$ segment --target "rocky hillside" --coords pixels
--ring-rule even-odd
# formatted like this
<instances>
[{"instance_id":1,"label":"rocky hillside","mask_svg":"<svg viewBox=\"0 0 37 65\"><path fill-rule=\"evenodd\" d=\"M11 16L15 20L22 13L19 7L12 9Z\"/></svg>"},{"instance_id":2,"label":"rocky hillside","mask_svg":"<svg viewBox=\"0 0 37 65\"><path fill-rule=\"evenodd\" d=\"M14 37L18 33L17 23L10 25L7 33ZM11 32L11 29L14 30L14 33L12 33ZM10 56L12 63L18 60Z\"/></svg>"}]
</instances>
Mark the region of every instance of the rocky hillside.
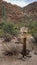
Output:
<instances>
[{"instance_id":1,"label":"rocky hillside","mask_svg":"<svg viewBox=\"0 0 37 65\"><path fill-rule=\"evenodd\" d=\"M37 2L34 2L32 3L27 6L23 8L23 11L28 14L37 14Z\"/></svg>"},{"instance_id":2,"label":"rocky hillside","mask_svg":"<svg viewBox=\"0 0 37 65\"><path fill-rule=\"evenodd\" d=\"M6 10L4 12L5 12L4 14L7 14L5 15L8 21L12 21L16 23L16 22L21 22L21 21L27 22L32 20L33 21L36 20L37 21L37 2L36 2L29 4L29 5L23 8L22 8L16 5L12 5L13 4L7 3L7 2L3 1L4 9ZM2 4L0 4L0 8L1 8ZM1 16L4 15L3 14ZM0 13L1 14L1 12ZM1 11L1 10L0 10Z\"/></svg>"},{"instance_id":3,"label":"rocky hillside","mask_svg":"<svg viewBox=\"0 0 37 65\"><path fill-rule=\"evenodd\" d=\"M5 13L7 18L13 20L15 22L19 21L22 17L23 13L21 8L19 6L10 4L11 3L4 2L3 3L5 7Z\"/></svg>"},{"instance_id":4,"label":"rocky hillside","mask_svg":"<svg viewBox=\"0 0 37 65\"><path fill-rule=\"evenodd\" d=\"M23 8L23 13L27 15L28 17L25 18L30 22L31 21L37 21L37 2L34 2L30 4Z\"/></svg>"}]
</instances>

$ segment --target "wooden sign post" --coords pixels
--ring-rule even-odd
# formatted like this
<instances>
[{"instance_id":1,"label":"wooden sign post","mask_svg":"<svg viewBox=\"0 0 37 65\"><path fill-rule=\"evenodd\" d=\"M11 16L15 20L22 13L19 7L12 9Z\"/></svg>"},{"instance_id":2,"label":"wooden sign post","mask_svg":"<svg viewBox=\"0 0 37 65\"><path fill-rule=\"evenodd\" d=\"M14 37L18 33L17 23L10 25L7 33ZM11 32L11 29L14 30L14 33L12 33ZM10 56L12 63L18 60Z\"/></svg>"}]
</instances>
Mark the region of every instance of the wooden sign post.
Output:
<instances>
[{"instance_id":1,"label":"wooden sign post","mask_svg":"<svg viewBox=\"0 0 37 65\"><path fill-rule=\"evenodd\" d=\"M26 32L23 32L23 47L22 54L23 52L23 57L26 56Z\"/></svg>"},{"instance_id":2,"label":"wooden sign post","mask_svg":"<svg viewBox=\"0 0 37 65\"><path fill-rule=\"evenodd\" d=\"M21 37L21 38L23 45L22 53L23 57L27 55L26 48L26 42L27 36L28 28L24 27L22 27L21 29L20 27Z\"/></svg>"}]
</instances>

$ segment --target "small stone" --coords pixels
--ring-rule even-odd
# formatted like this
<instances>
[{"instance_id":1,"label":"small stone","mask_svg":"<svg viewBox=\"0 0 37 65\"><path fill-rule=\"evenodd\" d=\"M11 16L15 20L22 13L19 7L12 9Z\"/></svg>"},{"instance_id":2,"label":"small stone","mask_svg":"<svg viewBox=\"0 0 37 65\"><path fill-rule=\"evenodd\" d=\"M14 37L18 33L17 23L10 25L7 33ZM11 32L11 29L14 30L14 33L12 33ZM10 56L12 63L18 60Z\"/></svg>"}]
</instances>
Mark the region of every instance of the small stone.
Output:
<instances>
[{"instance_id":1,"label":"small stone","mask_svg":"<svg viewBox=\"0 0 37 65\"><path fill-rule=\"evenodd\" d=\"M37 52L34 52L35 55L37 55Z\"/></svg>"},{"instance_id":2,"label":"small stone","mask_svg":"<svg viewBox=\"0 0 37 65\"><path fill-rule=\"evenodd\" d=\"M32 56L31 55L27 55L27 57L31 58Z\"/></svg>"}]
</instances>

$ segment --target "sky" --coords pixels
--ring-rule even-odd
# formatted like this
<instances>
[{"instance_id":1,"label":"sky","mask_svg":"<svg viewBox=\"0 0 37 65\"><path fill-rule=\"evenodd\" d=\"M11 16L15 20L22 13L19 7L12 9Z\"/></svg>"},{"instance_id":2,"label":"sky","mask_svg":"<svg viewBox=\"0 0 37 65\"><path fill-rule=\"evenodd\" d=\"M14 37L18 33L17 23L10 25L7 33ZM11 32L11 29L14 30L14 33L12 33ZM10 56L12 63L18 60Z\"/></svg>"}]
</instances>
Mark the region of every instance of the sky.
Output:
<instances>
[{"instance_id":1,"label":"sky","mask_svg":"<svg viewBox=\"0 0 37 65\"><path fill-rule=\"evenodd\" d=\"M8 3L19 5L17 6L23 7L33 2L36 2L37 0L3 0L8 2L10 2Z\"/></svg>"}]
</instances>

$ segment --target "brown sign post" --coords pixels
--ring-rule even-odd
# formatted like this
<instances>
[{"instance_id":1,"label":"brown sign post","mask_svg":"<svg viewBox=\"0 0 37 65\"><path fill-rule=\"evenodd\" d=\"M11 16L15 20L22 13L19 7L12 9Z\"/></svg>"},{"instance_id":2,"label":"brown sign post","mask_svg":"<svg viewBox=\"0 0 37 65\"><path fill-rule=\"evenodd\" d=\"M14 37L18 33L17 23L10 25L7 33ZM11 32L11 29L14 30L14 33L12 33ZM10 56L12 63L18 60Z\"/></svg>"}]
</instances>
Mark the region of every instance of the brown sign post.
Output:
<instances>
[{"instance_id":1,"label":"brown sign post","mask_svg":"<svg viewBox=\"0 0 37 65\"><path fill-rule=\"evenodd\" d=\"M23 32L23 50L22 51L23 57L26 56L26 32Z\"/></svg>"},{"instance_id":2,"label":"brown sign post","mask_svg":"<svg viewBox=\"0 0 37 65\"><path fill-rule=\"evenodd\" d=\"M28 28L24 27L22 27L21 29L20 27L21 36L21 40L23 44L23 46L22 53L23 57L27 55L26 48L26 42L27 36Z\"/></svg>"}]
</instances>

